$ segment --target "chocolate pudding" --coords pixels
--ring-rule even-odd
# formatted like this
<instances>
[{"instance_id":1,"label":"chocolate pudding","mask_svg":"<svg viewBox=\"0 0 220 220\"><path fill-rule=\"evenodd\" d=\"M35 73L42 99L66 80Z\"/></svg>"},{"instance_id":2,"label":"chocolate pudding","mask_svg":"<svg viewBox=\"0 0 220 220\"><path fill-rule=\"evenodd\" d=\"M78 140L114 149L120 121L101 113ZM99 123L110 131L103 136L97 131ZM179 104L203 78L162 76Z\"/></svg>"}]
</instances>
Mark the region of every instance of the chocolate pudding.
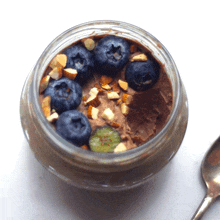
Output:
<instances>
[{"instance_id":1,"label":"chocolate pudding","mask_svg":"<svg viewBox=\"0 0 220 220\"><path fill-rule=\"evenodd\" d=\"M76 109L84 114L87 118L91 127L91 134L96 130L104 126L108 126L112 127L118 131L121 138L121 142L125 147L123 151L138 147L149 140L163 128L167 121L172 110L173 100L172 87L163 65L156 61L152 55L147 49L136 43L127 40L130 48L130 54L128 63L114 76L106 76L104 70L102 73L94 71L91 77L86 80L81 86L82 92L82 100L80 104ZM146 60L144 56L156 62L159 68L159 76L156 83L145 91L136 91L128 86L127 88L122 88L120 82L126 83L125 72L129 62ZM56 121L59 116L58 113L55 118L49 119L49 120L56 130ZM48 76L52 70L51 65L49 65L44 74L44 78ZM93 42L95 47L101 38L96 38L98 37L92 39L92 43L89 44L90 48ZM94 96L98 101L99 103L89 102L93 92L95 92ZM84 43L86 39L85 39L73 45L82 45L88 49ZM40 95L41 106L45 95L43 90ZM78 146L86 149L90 149L88 142L82 146ZM56 112L51 105L50 107L50 116ZM95 111L94 115L90 112L94 110ZM92 53L94 48L90 49ZM57 78L51 80L60 80ZM109 110L110 114L105 110Z\"/></svg>"}]
</instances>

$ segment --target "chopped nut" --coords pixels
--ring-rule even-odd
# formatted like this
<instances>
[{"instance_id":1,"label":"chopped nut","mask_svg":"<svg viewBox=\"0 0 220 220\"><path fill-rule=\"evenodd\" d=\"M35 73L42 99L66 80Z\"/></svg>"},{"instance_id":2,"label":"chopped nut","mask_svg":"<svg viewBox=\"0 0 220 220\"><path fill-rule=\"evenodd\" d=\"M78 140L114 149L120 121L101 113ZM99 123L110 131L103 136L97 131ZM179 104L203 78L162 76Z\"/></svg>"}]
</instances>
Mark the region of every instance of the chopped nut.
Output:
<instances>
[{"instance_id":1,"label":"chopped nut","mask_svg":"<svg viewBox=\"0 0 220 220\"><path fill-rule=\"evenodd\" d=\"M100 88L99 90L98 88L99 93L97 94L102 95L104 94L104 90Z\"/></svg>"},{"instance_id":2,"label":"chopped nut","mask_svg":"<svg viewBox=\"0 0 220 220\"><path fill-rule=\"evenodd\" d=\"M86 106L87 104L92 106L94 107L98 107L100 104L100 102L97 95L98 95L99 92L97 88L95 87L91 89L89 93L90 95L90 96L86 102L85 101Z\"/></svg>"},{"instance_id":3,"label":"chopped nut","mask_svg":"<svg viewBox=\"0 0 220 220\"><path fill-rule=\"evenodd\" d=\"M101 89L101 86L97 83L93 86L96 87L97 89Z\"/></svg>"},{"instance_id":4,"label":"chopped nut","mask_svg":"<svg viewBox=\"0 0 220 220\"><path fill-rule=\"evenodd\" d=\"M50 123L54 123L58 118L59 117L58 113L54 112L56 113L54 113L47 117L47 119Z\"/></svg>"},{"instance_id":5,"label":"chopped nut","mask_svg":"<svg viewBox=\"0 0 220 220\"><path fill-rule=\"evenodd\" d=\"M102 90L101 86L97 83L93 86L96 87L98 90L100 95L102 95L104 91Z\"/></svg>"},{"instance_id":6,"label":"chopped nut","mask_svg":"<svg viewBox=\"0 0 220 220\"><path fill-rule=\"evenodd\" d=\"M116 103L116 105L122 104L122 100L120 99L118 99Z\"/></svg>"},{"instance_id":7,"label":"chopped nut","mask_svg":"<svg viewBox=\"0 0 220 220\"><path fill-rule=\"evenodd\" d=\"M70 79L74 80L77 75L77 70L75 69L69 68L65 68L67 69L63 69L63 72L64 76Z\"/></svg>"},{"instance_id":8,"label":"chopped nut","mask_svg":"<svg viewBox=\"0 0 220 220\"><path fill-rule=\"evenodd\" d=\"M49 83L50 77L48 74L47 76L43 77L40 83L39 90L40 93L42 93L47 87Z\"/></svg>"},{"instance_id":9,"label":"chopped nut","mask_svg":"<svg viewBox=\"0 0 220 220\"><path fill-rule=\"evenodd\" d=\"M124 90L127 91L128 87L128 83L119 79L118 82L119 86Z\"/></svg>"},{"instance_id":10,"label":"chopped nut","mask_svg":"<svg viewBox=\"0 0 220 220\"><path fill-rule=\"evenodd\" d=\"M98 100L98 96L96 96L92 95L92 97L91 95L85 103L86 105L90 105L94 107L98 107L101 103L99 99Z\"/></svg>"},{"instance_id":11,"label":"chopped nut","mask_svg":"<svg viewBox=\"0 0 220 220\"><path fill-rule=\"evenodd\" d=\"M126 146L122 143L121 143L117 145L114 150L114 153L123 152L127 150Z\"/></svg>"},{"instance_id":12,"label":"chopped nut","mask_svg":"<svg viewBox=\"0 0 220 220\"><path fill-rule=\"evenodd\" d=\"M139 51L131 54L130 53L129 60L130 60L135 56L142 54L144 53Z\"/></svg>"},{"instance_id":13,"label":"chopped nut","mask_svg":"<svg viewBox=\"0 0 220 220\"><path fill-rule=\"evenodd\" d=\"M137 61L146 61L147 60L147 56L143 53L140 53L139 52L132 54L130 57L130 62Z\"/></svg>"},{"instance_id":14,"label":"chopped nut","mask_svg":"<svg viewBox=\"0 0 220 220\"><path fill-rule=\"evenodd\" d=\"M134 44L130 46L130 52L133 53L137 51L137 46L138 45Z\"/></svg>"},{"instance_id":15,"label":"chopped nut","mask_svg":"<svg viewBox=\"0 0 220 220\"><path fill-rule=\"evenodd\" d=\"M50 96L46 96L43 100L41 105L42 107L43 112L46 118L50 116L51 112L51 108L50 105L51 101L51 97Z\"/></svg>"},{"instance_id":16,"label":"chopped nut","mask_svg":"<svg viewBox=\"0 0 220 220\"><path fill-rule=\"evenodd\" d=\"M121 106L121 110L122 114L127 115L129 110L128 106L124 103L122 103Z\"/></svg>"},{"instance_id":17,"label":"chopped nut","mask_svg":"<svg viewBox=\"0 0 220 220\"><path fill-rule=\"evenodd\" d=\"M56 80L60 79L62 76L62 69L59 67L55 67L49 74L50 77Z\"/></svg>"},{"instance_id":18,"label":"chopped nut","mask_svg":"<svg viewBox=\"0 0 220 220\"><path fill-rule=\"evenodd\" d=\"M107 84L103 85L102 84L102 88L108 90L112 89L111 88L111 86Z\"/></svg>"},{"instance_id":19,"label":"chopped nut","mask_svg":"<svg viewBox=\"0 0 220 220\"><path fill-rule=\"evenodd\" d=\"M128 94L124 93L122 96L122 100L126 105L127 103L127 105L131 103L132 99L132 96Z\"/></svg>"},{"instance_id":20,"label":"chopped nut","mask_svg":"<svg viewBox=\"0 0 220 220\"><path fill-rule=\"evenodd\" d=\"M120 93L120 91L121 91L119 86L118 85L116 81L113 81L112 84L112 88L114 92Z\"/></svg>"},{"instance_id":21,"label":"chopped nut","mask_svg":"<svg viewBox=\"0 0 220 220\"><path fill-rule=\"evenodd\" d=\"M96 108L92 106L89 106L88 109L88 118L93 119L98 119L98 115L99 109Z\"/></svg>"},{"instance_id":22,"label":"chopped nut","mask_svg":"<svg viewBox=\"0 0 220 220\"><path fill-rule=\"evenodd\" d=\"M120 124L115 122L113 122L112 121L111 126L115 128L119 128L120 126Z\"/></svg>"},{"instance_id":23,"label":"chopped nut","mask_svg":"<svg viewBox=\"0 0 220 220\"><path fill-rule=\"evenodd\" d=\"M67 56L64 54L59 54L55 56L51 62L49 66L53 69L53 68L57 67L64 68L66 65L67 60Z\"/></svg>"},{"instance_id":24,"label":"chopped nut","mask_svg":"<svg viewBox=\"0 0 220 220\"><path fill-rule=\"evenodd\" d=\"M90 95L93 96L91 95L97 96L99 92L99 90L95 87L91 89L89 93L89 95Z\"/></svg>"},{"instance_id":25,"label":"chopped nut","mask_svg":"<svg viewBox=\"0 0 220 220\"><path fill-rule=\"evenodd\" d=\"M87 99L86 96L83 96L82 99L84 101L88 100Z\"/></svg>"},{"instance_id":26,"label":"chopped nut","mask_svg":"<svg viewBox=\"0 0 220 220\"><path fill-rule=\"evenodd\" d=\"M87 145L84 145L80 147L83 148L81 149L89 150L89 149Z\"/></svg>"},{"instance_id":27,"label":"chopped nut","mask_svg":"<svg viewBox=\"0 0 220 220\"><path fill-rule=\"evenodd\" d=\"M108 109L105 109L102 115L103 118L105 119L112 120L114 118L114 114L110 108L106 108Z\"/></svg>"},{"instance_id":28,"label":"chopped nut","mask_svg":"<svg viewBox=\"0 0 220 220\"><path fill-rule=\"evenodd\" d=\"M89 38L88 38L84 40L83 39L83 43L87 50L88 49L90 51L94 49L96 45L95 46L95 41L93 39Z\"/></svg>"},{"instance_id":29,"label":"chopped nut","mask_svg":"<svg viewBox=\"0 0 220 220\"><path fill-rule=\"evenodd\" d=\"M102 75L100 79L100 83L101 85L105 85L110 83L114 80L110 77L105 75Z\"/></svg>"},{"instance_id":30,"label":"chopped nut","mask_svg":"<svg viewBox=\"0 0 220 220\"><path fill-rule=\"evenodd\" d=\"M108 99L119 99L120 97L117 92L110 92L110 90L107 94Z\"/></svg>"}]
</instances>

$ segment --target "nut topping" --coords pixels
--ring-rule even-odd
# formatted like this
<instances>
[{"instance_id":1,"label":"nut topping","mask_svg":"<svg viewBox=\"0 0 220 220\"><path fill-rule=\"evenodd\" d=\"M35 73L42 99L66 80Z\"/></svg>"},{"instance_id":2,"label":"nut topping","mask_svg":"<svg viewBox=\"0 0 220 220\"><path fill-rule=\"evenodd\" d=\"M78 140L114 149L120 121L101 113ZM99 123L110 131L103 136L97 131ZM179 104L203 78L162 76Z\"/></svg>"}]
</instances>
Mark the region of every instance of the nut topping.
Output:
<instances>
[{"instance_id":1,"label":"nut topping","mask_svg":"<svg viewBox=\"0 0 220 220\"><path fill-rule=\"evenodd\" d=\"M90 96L86 102L85 103L86 105L90 105L94 107L98 107L101 103L99 99L98 100L98 96Z\"/></svg>"},{"instance_id":2,"label":"nut topping","mask_svg":"<svg viewBox=\"0 0 220 220\"><path fill-rule=\"evenodd\" d=\"M63 75L68 78L74 80L77 75L77 70L75 69L69 68L65 68L67 69L63 69Z\"/></svg>"},{"instance_id":3,"label":"nut topping","mask_svg":"<svg viewBox=\"0 0 220 220\"><path fill-rule=\"evenodd\" d=\"M95 87L91 89L89 93L90 96L97 96L99 92L99 90Z\"/></svg>"},{"instance_id":4,"label":"nut topping","mask_svg":"<svg viewBox=\"0 0 220 220\"><path fill-rule=\"evenodd\" d=\"M101 86L103 87L101 88L108 90L112 89L110 88L112 87L107 84L105 84Z\"/></svg>"},{"instance_id":5,"label":"nut topping","mask_svg":"<svg viewBox=\"0 0 220 220\"><path fill-rule=\"evenodd\" d=\"M82 99L84 102L87 100L86 96L83 96Z\"/></svg>"},{"instance_id":6,"label":"nut topping","mask_svg":"<svg viewBox=\"0 0 220 220\"><path fill-rule=\"evenodd\" d=\"M118 105L122 104L122 100L120 99L118 99L116 103L116 105Z\"/></svg>"},{"instance_id":7,"label":"nut topping","mask_svg":"<svg viewBox=\"0 0 220 220\"><path fill-rule=\"evenodd\" d=\"M51 112L51 108L50 105L51 101L51 97L50 96L46 96L43 100L41 105L42 107L43 112L46 118L50 116Z\"/></svg>"},{"instance_id":8,"label":"nut topping","mask_svg":"<svg viewBox=\"0 0 220 220\"><path fill-rule=\"evenodd\" d=\"M81 146L82 149L89 150L89 147L86 145Z\"/></svg>"},{"instance_id":9,"label":"nut topping","mask_svg":"<svg viewBox=\"0 0 220 220\"><path fill-rule=\"evenodd\" d=\"M147 56L143 53L140 53L139 52L132 54L130 57L130 62L137 61L146 61L147 60Z\"/></svg>"},{"instance_id":10,"label":"nut topping","mask_svg":"<svg viewBox=\"0 0 220 220\"><path fill-rule=\"evenodd\" d=\"M95 46L95 41L93 39L89 38L88 38L84 40L83 39L83 43L87 50L88 49L90 51L94 49L96 45Z\"/></svg>"},{"instance_id":11,"label":"nut topping","mask_svg":"<svg viewBox=\"0 0 220 220\"><path fill-rule=\"evenodd\" d=\"M127 91L128 87L128 83L119 79L118 82L119 86L124 90Z\"/></svg>"},{"instance_id":12,"label":"nut topping","mask_svg":"<svg viewBox=\"0 0 220 220\"><path fill-rule=\"evenodd\" d=\"M55 67L49 74L50 77L56 80L60 79L62 76L62 69L59 67Z\"/></svg>"},{"instance_id":13,"label":"nut topping","mask_svg":"<svg viewBox=\"0 0 220 220\"><path fill-rule=\"evenodd\" d=\"M64 68L66 65L67 60L67 56L64 54L59 54L55 56L51 62L49 66L53 69L53 68L57 67Z\"/></svg>"},{"instance_id":14,"label":"nut topping","mask_svg":"<svg viewBox=\"0 0 220 220\"><path fill-rule=\"evenodd\" d=\"M116 81L113 81L112 84L112 88L114 92L120 93L120 91L121 91L119 86L118 85Z\"/></svg>"},{"instance_id":15,"label":"nut topping","mask_svg":"<svg viewBox=\"0 0 220 220\"><path fill-rule=\"evenodd\" d=\"M54 113L47 117L47 119L50 123L54 123L58 118L59 117L58 113L54 112L56 113Z\"/></svg>"},{"instance_id":16,"label":"nut topping","mask_svg":"<svg viewBox=\"0 0 220 220\"><path fill-rule=\"evenodd\" d=\"M106 108L108 109L105 109L102 115L103 118L105 119L112 120L114 118L114 114L110 108Z\"/></svg>"},{"instance_id":17,"label":"nut topping","mask_svg":"<svg viewBox=\"0 0 220 220\"><path fill-rule=\"evenodd\" d=\"M121 106L121 110L122 114L127 115L129 110L128 106L124 103L122 103Z\"/></svg>"},{"instance_id":18,"label":"nut topping","mask_svg":"<svg viewBox=\"0 0 220 220\"><path fill-rule=\"evenodd\" d=\"M88 108L88 118L93 119L98 119L98 115L99 109L96 108L90 105Z\"/></svg>"},{"instance_id":19,"label":"nut topping","mask_svg":"<svg viewBox=\"0 0 220 220\"><path fill-rule=\"evenodd\" d=\"M122 143L118 144L114 150L114 153L123 152L127 150L126 146Z\"/></svg>"},{"instance_id":20,"label":"nut topping","mask_svg":"<svg viewBox=\"0 0 220 220\"><path fill-rule=\"evenodd\" d=\"M101 85L105 85L110 83L114 80L110 77L105 75L102 75L100 79L100 83Z\"/></svg>"},{"instance_id":21,"label":"nut topping","mask_svg":"<svg viewBox=\"0 0 220 220\"><path fill-rule=\"evenodd\" d=\"M112 87L108 84L110 83L114 80L112 78L105 75L102 75L100 79L100 81L101 87L107 90L110 90L111 88Z\"/></svg>"},{"instance_id":22,"label":"nut topping","mask_svg":"<svg viewBox=\"0 0 220 220\"><path fill-rule=\"evenodd\" d=\"M115 128L119 128L120 126L120 124L115 122L112 122L110 125Z\"/></svg>"},{"instance_id":23,"label":"nut topping","mask_svg":"<svg viewBox=\"0 0 220 220\"><path fill-rule=\"evenodd\" d=\"M50 77L48 74L47 76L43 77L40 83L39 90L40 93L42 93L47 87L49 83Z\"/></svg>"},{"instance_id":24,"label":"nut topping","mask_svg":"<svg viewBox=\"0 0 220 220\"><path fill-rule=\"evenodd\" d=\"M93 86L96 87L97 89L101 89L101 86L97 83Z\"/></svg>"},{"instance_id":25,"label":"nut topping","mask_svg":"<svg viewBox=\"0 0 220 220\"><path fill-rule=\"evenodd\" d=\"M128 94L124 93L122 96L122 100L125 104L129 105L130 104L132 100L132 96Z\"/></svg>"},{"instance_id":26,"label":"nut topping","mask_svg":"<svg viewBox=\"0 0 220 220\"><path fill-rule=\"evenodd\" d=\"M109 91L107 94L108 99L119 99L120 97L117 92L113 92Z\"/></svg>"},{"instance_id":27,"label":"nut topping","mask_svg":"<svg viewBox=\"0 0 220 220\"><path fill-rule=\"evenodd\" d=\"M89 93L90 95L90 96L86 102L84 103L90 105L94 107L97 107L101 104L99 100L97 95L98 95L99 92L97 88L95 87L91 89Z\"/></svg>"}]
</instances>

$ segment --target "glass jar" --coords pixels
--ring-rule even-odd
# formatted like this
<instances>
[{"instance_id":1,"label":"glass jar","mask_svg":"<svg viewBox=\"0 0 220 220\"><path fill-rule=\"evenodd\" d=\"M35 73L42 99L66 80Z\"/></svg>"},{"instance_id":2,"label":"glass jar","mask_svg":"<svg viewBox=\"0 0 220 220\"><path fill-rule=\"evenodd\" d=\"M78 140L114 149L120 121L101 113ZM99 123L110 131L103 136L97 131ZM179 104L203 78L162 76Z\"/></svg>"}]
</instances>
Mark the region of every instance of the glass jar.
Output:
<instances>
[{"instance_id":1,"label":"glass jar","mask_svg":"<svg viewBox=\"0 0 220 220\"><path fill-rule=\"evenodd\" d=\"M22 125L24 133L35 156L42 165L51 172L60 178L77 187L88 189L103 191L114 191L128 189L142 184L155 174L171 160L179 148L185 134L188 118L187 97L176 66L170 54L158 40L146 31L130 24L117 21L92 21L74 27L66 31L53 40L41 55L33 69L28 76L23 88L20 104L20 113ZM49 63L55 55L67 47L80 39L92 36L100 36L110 34L120 36L138 42L152 52L153 56L163 64L172 85L173 91L173 109L167 122L160 132L144 144L134 149L121 153L100 153L89 151L75 147L60 137L48 122L44 116L39 101L39 84L45 70Z\"/></svg>"}]
</instances>

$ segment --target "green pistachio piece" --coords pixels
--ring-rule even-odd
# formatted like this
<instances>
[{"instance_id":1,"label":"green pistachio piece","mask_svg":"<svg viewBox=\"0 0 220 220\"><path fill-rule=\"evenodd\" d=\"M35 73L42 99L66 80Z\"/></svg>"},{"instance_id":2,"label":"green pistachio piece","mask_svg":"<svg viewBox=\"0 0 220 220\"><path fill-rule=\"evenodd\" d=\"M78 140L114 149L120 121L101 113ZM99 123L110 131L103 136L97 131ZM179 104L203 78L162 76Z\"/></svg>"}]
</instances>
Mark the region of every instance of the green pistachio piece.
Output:
<instances>
[{"instance_id":1,"label":"green pistachio piece","mask_svg":"<svg viewBox=\"0 0 220 220\"><path fill-rule=\"evenodd\" d=\"M119 134L117 130L113 128L108 126L104 126L104 127L97 128L91 136L89 142L91 150L97 152L114 152L114 150L116 147L121 141L120 135Z\"/></svg>"}]
</instances>

